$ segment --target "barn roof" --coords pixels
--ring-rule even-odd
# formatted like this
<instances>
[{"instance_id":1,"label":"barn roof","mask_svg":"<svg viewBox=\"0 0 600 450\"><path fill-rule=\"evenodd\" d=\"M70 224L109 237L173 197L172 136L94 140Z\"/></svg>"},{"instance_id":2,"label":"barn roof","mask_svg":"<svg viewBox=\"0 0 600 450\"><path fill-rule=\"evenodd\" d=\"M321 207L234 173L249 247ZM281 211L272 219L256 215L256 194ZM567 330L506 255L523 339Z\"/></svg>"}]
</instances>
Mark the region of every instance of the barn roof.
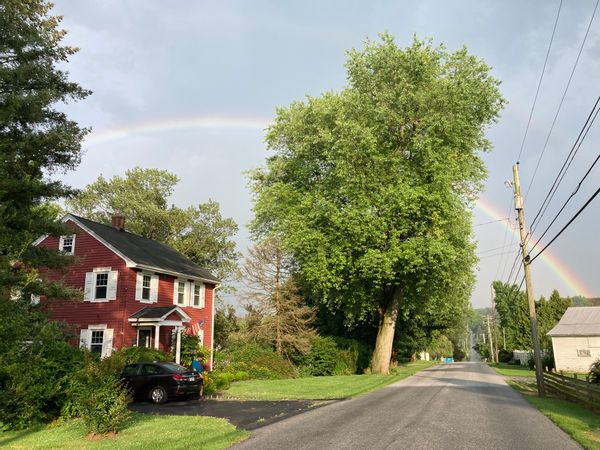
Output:
<instances>
[{"instance_id":1,"label":"barn roof","mask_svg":"<svg viewBox=\"0 0 600 450\"><path fill-rule=\"evenodd\" d=\"M115 227L103 224L71 214L69 214L62 221L71 219L118 254L138 268L173 274L179 276L187 276L218 284L219 280L207 270L200 267L185 256L165 244L126 231Z\"/></svg>"},{"instance_id":2,"label":"barn roof","mask_svg":"<svg viewBox=\"0 0 600 450\"><path fill-rule=\"evenodd\" d=\"M600 336L600 306L595 307L569 307L564 314L558 323L551 331L547 333L550 336Z\"/></svg>"}]
</instances>

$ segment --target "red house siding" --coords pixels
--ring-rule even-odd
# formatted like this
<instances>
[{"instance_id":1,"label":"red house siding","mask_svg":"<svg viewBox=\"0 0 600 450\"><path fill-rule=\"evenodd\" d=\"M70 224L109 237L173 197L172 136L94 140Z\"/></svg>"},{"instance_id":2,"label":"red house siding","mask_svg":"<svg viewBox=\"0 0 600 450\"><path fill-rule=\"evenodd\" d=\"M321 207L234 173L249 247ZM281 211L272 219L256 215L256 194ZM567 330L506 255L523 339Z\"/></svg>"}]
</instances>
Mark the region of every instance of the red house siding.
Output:
<instances>
[{"instance_id":1,"label":"red house siding","mask_svg":"<svg viewBox=\"0 0 600 450\"><path fill-rule=\"evenodd\" d=\"M48 271L44 274L48 279L55 280L62 279L67 285L84 290L86 273L92 272L94 268L109 267L114 271L118 271L116 299L106 302L42 300L42 305L47 309L54 320L67 322L78 339L82 329L87 329L89 325L106 324L108 329L113 329L113 348L117 349L134 345L137 338L137 327L132 326L128 320L129 316L147 306L174 306L174 283L179 278L164 274L159 274L157 302L147 303L136 300L136 275L138 270L128 267L123 259L91 235L69 220L67 224L75 229L76 234L74 252L77 262L67 268L66 272ZM214 284L205 284L205 308L197 308L189 306L181 307L191 318L191 322L183 324L189 326L199 321L203 321L204 345L212 349L213 294ZM171 340L172 327L160 327L159 348L170 352L172 344ZM59 237L48 236L38 245L51 248L59 248Z\"/></svg>"}]
</instances>

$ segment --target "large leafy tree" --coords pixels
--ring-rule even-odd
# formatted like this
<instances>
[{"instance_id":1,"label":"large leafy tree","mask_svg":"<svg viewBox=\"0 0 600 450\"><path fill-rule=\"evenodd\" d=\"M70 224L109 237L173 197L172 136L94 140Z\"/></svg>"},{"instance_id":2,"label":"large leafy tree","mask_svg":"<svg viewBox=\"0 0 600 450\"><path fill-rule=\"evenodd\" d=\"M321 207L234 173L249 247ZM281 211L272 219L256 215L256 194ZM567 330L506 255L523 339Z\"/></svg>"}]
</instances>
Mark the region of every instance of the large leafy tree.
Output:
<instances>
[{"instance_id":1,"label":"large leafy tree","mask_svg":"<svg viewBox=\"0 0 600 450\"><path fill-rule=\"evenodd\" d=\"M49 15L51 4L41 0L7 0L0 3L0 155L0 268L0 297L7 298L11 292L38 293L50 287L39 282L36 270L39 266L56 267L70 262L56 252L30 246L31 242L42 234L60 233L61 227L56 219L53 209L45 206L46 202L70 195L71 188L48 177L55 172L73 169L80 161L81 141L88 130L81 128L56 106L62 103L83 99L90 93L69 79L66 72L57 68L76 52L75 48L60 45L66 31L59 29L60 17ZM58 293L53 285L54 295Z\"/></svg>"},{"instance_id":2,"label":"large leafy tree","mask_svg":"<svg viewBox=\"0 0 600 450\"><path fill-rule=\"evenodd\" d=\"M57 69L77 50L60 44L66 32L59 28L60 18L49 14L52 5L42 0L5 0L0 3L0 314L0 420L6 427L20 427L56 418L64 401L64 385L77 354L67 343L67 335L31 303L31 294L45 294L51 297L75 298L77 293L57 283L45 283L39 279L39 267L61 268L72 261L57 251L30 246L33 240L44 234L59 234L63 230L57 218L57 209L49 205L51 201L72 194L69 187L50 178L55 172L73 169L79 163L82 138L87 133L58 108L60 104L85 98L90 93L69 80L67 72Z\"/></svg>"},{"instance_id":3,"label":"large leafy tree","mask_svg":"<svg viewBox=\"0 0 600 450\"><path fill-rule=\"evenodd\" d=\"M239 229L233 218L222 218L219 203L210 200L195 207L181 208L169 204L169 198L179 180L177 176L164 170L154 169L144 169L139 167L127 171L124 177L115 176L107 180L102 176L66 202L69 210L84 217L103 223L110 224L112 215L117 211L126 217L126 227L130 232L171 245L199 265L212 271L222 280L230 281L240 276L237 262L239 257L233 237Z\"/></svg>"},{"instance_id":4,"label":"large leafy tree","mask_svg":"<svg viewBox=\"0 0 600 450\"><path fill-rule=\"evenodd\" d=\"M378 318L378 330L372 364L373 372L388 373L395 327L400 309L421 310L429 305L451 302L465 303L470 295L475 259L470 237L470 207L487 172L477 152L491 149L491 145L484 135L485 127L496 119L504 102L486 64L463 49L453 53L416 39L407 49L398 47L391 36L383 34L380 43L366 42L364 50L350 50L347 63L348 86L339 93L331 92L279 109L265 141L275 154L268 159L266 167L252 172L251 184L255 197L253 232L259 236L275 232L283 236L285 247L292 252L305 279L322 302L331 308L345 310L348 323L355 323L372 314Z\"/></svg>"}]
</instances>

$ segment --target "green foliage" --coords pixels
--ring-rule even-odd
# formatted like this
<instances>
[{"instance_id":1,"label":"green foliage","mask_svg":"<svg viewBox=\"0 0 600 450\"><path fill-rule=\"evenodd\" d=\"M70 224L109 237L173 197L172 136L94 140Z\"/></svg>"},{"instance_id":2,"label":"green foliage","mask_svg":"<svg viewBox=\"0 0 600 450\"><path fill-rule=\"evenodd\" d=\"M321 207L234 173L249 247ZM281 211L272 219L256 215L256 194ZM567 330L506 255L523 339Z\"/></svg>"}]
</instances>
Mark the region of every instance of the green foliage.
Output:
<instances>
[{"instance_id":1,"label":"green foliage","mask_svg":"<svg viewBox=\"0 0 600 450\"><path fill-rule=\"evenodd\" d=\"M454 351L453 345L446 335L437 335L432 341L430 345L427 349L432 357L438 359L452 356Z\"/></svg>"},{"instance_id":2,"label":"green foliage","mask_svg":"<svg viewBox=\"0 0 600 450\"><path fill-rule=\"evenodd\" d=\"M380 43L366 42L364 50L350 50L347 64L348 86L339 93L329 93L279 109L266 138L268 146L274 153L267 161L266 167L252 172L250 182L255 200L252 233L258 238L273 234L282 235L284 248L291 252L315 299L330 309L344 312L348 324L359 323L367 318L387 314L391 320L381 322L393 326L399 309L419 313L444 312L467 305L474 280L472 271L476 261L470 235L470 207L485 175L485 168L477 153L492 147L484 135L485 127L495 120L504 103L488 66L462 49L453 53L416 39L408 48L398 48L391 36L383 34ZM391 356L375 349L375 353L383 371Z\"/></svg>"},{"instance_id":3,"label":"green foliage","mask_svg":"<svg viewBox=\"0 0 600 450\"><path fill-rule=\"evenodd\" d=\"M180 354L181 365L188 367L190 367L194 357L201 357L204 363L206 363L212 351L209 348L202 346L198 336L190 335L186 333L182 333L181 338L181 356Z\"/></svg>"},{"instance_id":4,"label":"green foliage","mask_svg":"<svg viewBox=\"0 0 600 450\"><path fill-rule=\"evenodd\" d=\"M30 247L31 242L45 234L64 234L64 228L57 220L56 209L44 204L71 194L73 190L60 182L51 180L49 176L57 171L71 170L79 163L82 139L89 130L82 129L61 111L61 103L84 99L90 93L68 79L68 73L56 67L65 64L77 49L60 45L66 32L59 29L61 18L49 15L51 4L42 0L22 1L10 0L2 3L0 10L0 136L0 249L0 298L9 298L11 293L19 292L27 299L31 293L40 293L69 298L74 291L62 289L60 282L50 285L39 280L38 268L43 267L61 268L72 261L54 250Z\"/></svg>"},{"instance_id":5,"label":"green foliage","mask_svg":"<svg viewBox=\"0 0 600 450\"><path fill-rule=\"evenodd\" d=\"M338 373L336 371L344 369L343 361L338 359L339 353L338 348L334 339L330 337L319 337L312 339L310 352L301 359L300 372L301 376L330 376Z\"/></svg>"},{"instance_id":6,"label":"green foliage","mask_svg":"<svg viewBox=\"0 0 600 450\"><path fill-rule=\"evenodd\" d=\"M511 361L513 358L513 353L507 350L501 349L499 349L499 362L503 363L507 363Z\"/></svg>"},{"instance_id":7,"label":"green foliage","mask_svg":"<svg viewBox=\"0 0 600 450\"><path fill-rule=\"evenodd\" d=\"M65 410L65 414L76 415L82 418L89 433L102 434L121 431L126 425L132 414L126 407L131 400L131 394L125 390L118 374L114 372L113 364L98 361L88 352L84 366L73 374L68 391L71 402Z\"/></svg>"},{"instance_id":8,"label":"green foliage","mask_svg":"<svg viewBox=\"0 0 600 450\"><path fill-rule=\"evenodd\" d=\"M590 383L600 384L600 359L598 359L590 366L590 370L588 375L588 379Z\"/></svg>"},{"instance_id":9,"label":"green foliage","mask_svg":"<svg viewBox=\"0 0 600 450\"><path fill-rule=\"evenodd\" d=\"M228 347L230 336L234 333L238 332L240 329L239 319L237 317L236 312L234 307L230 305L218 306L215 311L214 322L214 345L216 349L222 349Z\"/></svg>"},{"instance_id":10,"label":"green foliage","mask_svg":"<svg viewBox=\"0 0 600 450\"><path fill-rule=\"evenodd\" d=\"M102 361L102 365L106 371L118 375L126 365L136 363L142 361L172 361L173 359L172 355L161 350L143 347L125 347L112 352L110 356Z\"/></svg>"},{"instance_id":11,"label":"green foliage","mask_svg":"<svg viewBox=\"0 0 600 450\"><path fill-rule=\"evenodd\" d=\"M347 374L362 374L369 367L373 351L372 347L360 341L353 339L338 337L333 337L334 340L339 351L339 357L343 362L343 366L346 367Z\"/></svg>"},{"instance_id":12,"label":"green foliage","mask_svg":"<svg viewBox=\"0 0 600 450\"><path fill-rule=\"evenodd\" d=\"M35 424L48 422L58 417L65 400L65 393L71 372L83 362L82 352L68 344L69 336L58 323L50 321L39 309L21 300L15 301L0 299L0 378L0 423L7 428L24 428Z\"/></svg>"},{"instance_id":13,"label":"green foliage","mask_svg":"<svg viewBox=\"0 0 600 450\"><path fill-rule=\"evenodd\" d=\"M153 169L145 169L138 167L127 171L124 177L115 176L108 180L101 176L77 195L66 201L68 208L77 214L102 223L110 224L113 212L119 212L126 217L126 228L133 233L168 244L185 255L200 266L210 270L221 280L233 280L238 278L239 274L237 263L240 255L232 238L238 232L238 226L232 218L222 218L219 204L211 200L196 207L180 208L173 205L169 206L169 199L179 179L173 174L165 170Z\"/></svg>"},{"instance_id":14,"label":"green foliage","mask_svg":"<svg viewBox=\"0 0 600 450\"><path fill-rule=\"evenodd\" d=\"M245 344L219 351L215 353L214 373L232 373L234 374L242 372L250 379L268 379L291 378L296 376L296 369L292 363L278 354L271 348L262 347L256 344Z\"/></svg>"}]
</instances>

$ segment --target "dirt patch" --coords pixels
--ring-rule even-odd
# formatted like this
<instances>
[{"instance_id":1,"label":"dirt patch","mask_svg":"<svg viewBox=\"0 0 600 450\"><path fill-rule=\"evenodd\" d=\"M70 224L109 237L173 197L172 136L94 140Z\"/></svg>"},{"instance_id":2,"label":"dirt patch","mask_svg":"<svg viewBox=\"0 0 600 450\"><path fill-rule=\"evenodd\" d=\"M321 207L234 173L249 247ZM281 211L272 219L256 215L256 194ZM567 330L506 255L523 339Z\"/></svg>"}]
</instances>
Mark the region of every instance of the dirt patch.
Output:
<instances>
[{"instance_id":1,"label":"dirt patch","mask_svg":"<svg viewBox=\"0 0 600 450\"><path fill-rule=\"evenodd\" d=\"M110 432L106 434L101 434L91 433L86 436L85 439L91 441L100 441L106 439L111 439L115 437L117 433L113 432Z\"/></svg>"}]
</instances>

